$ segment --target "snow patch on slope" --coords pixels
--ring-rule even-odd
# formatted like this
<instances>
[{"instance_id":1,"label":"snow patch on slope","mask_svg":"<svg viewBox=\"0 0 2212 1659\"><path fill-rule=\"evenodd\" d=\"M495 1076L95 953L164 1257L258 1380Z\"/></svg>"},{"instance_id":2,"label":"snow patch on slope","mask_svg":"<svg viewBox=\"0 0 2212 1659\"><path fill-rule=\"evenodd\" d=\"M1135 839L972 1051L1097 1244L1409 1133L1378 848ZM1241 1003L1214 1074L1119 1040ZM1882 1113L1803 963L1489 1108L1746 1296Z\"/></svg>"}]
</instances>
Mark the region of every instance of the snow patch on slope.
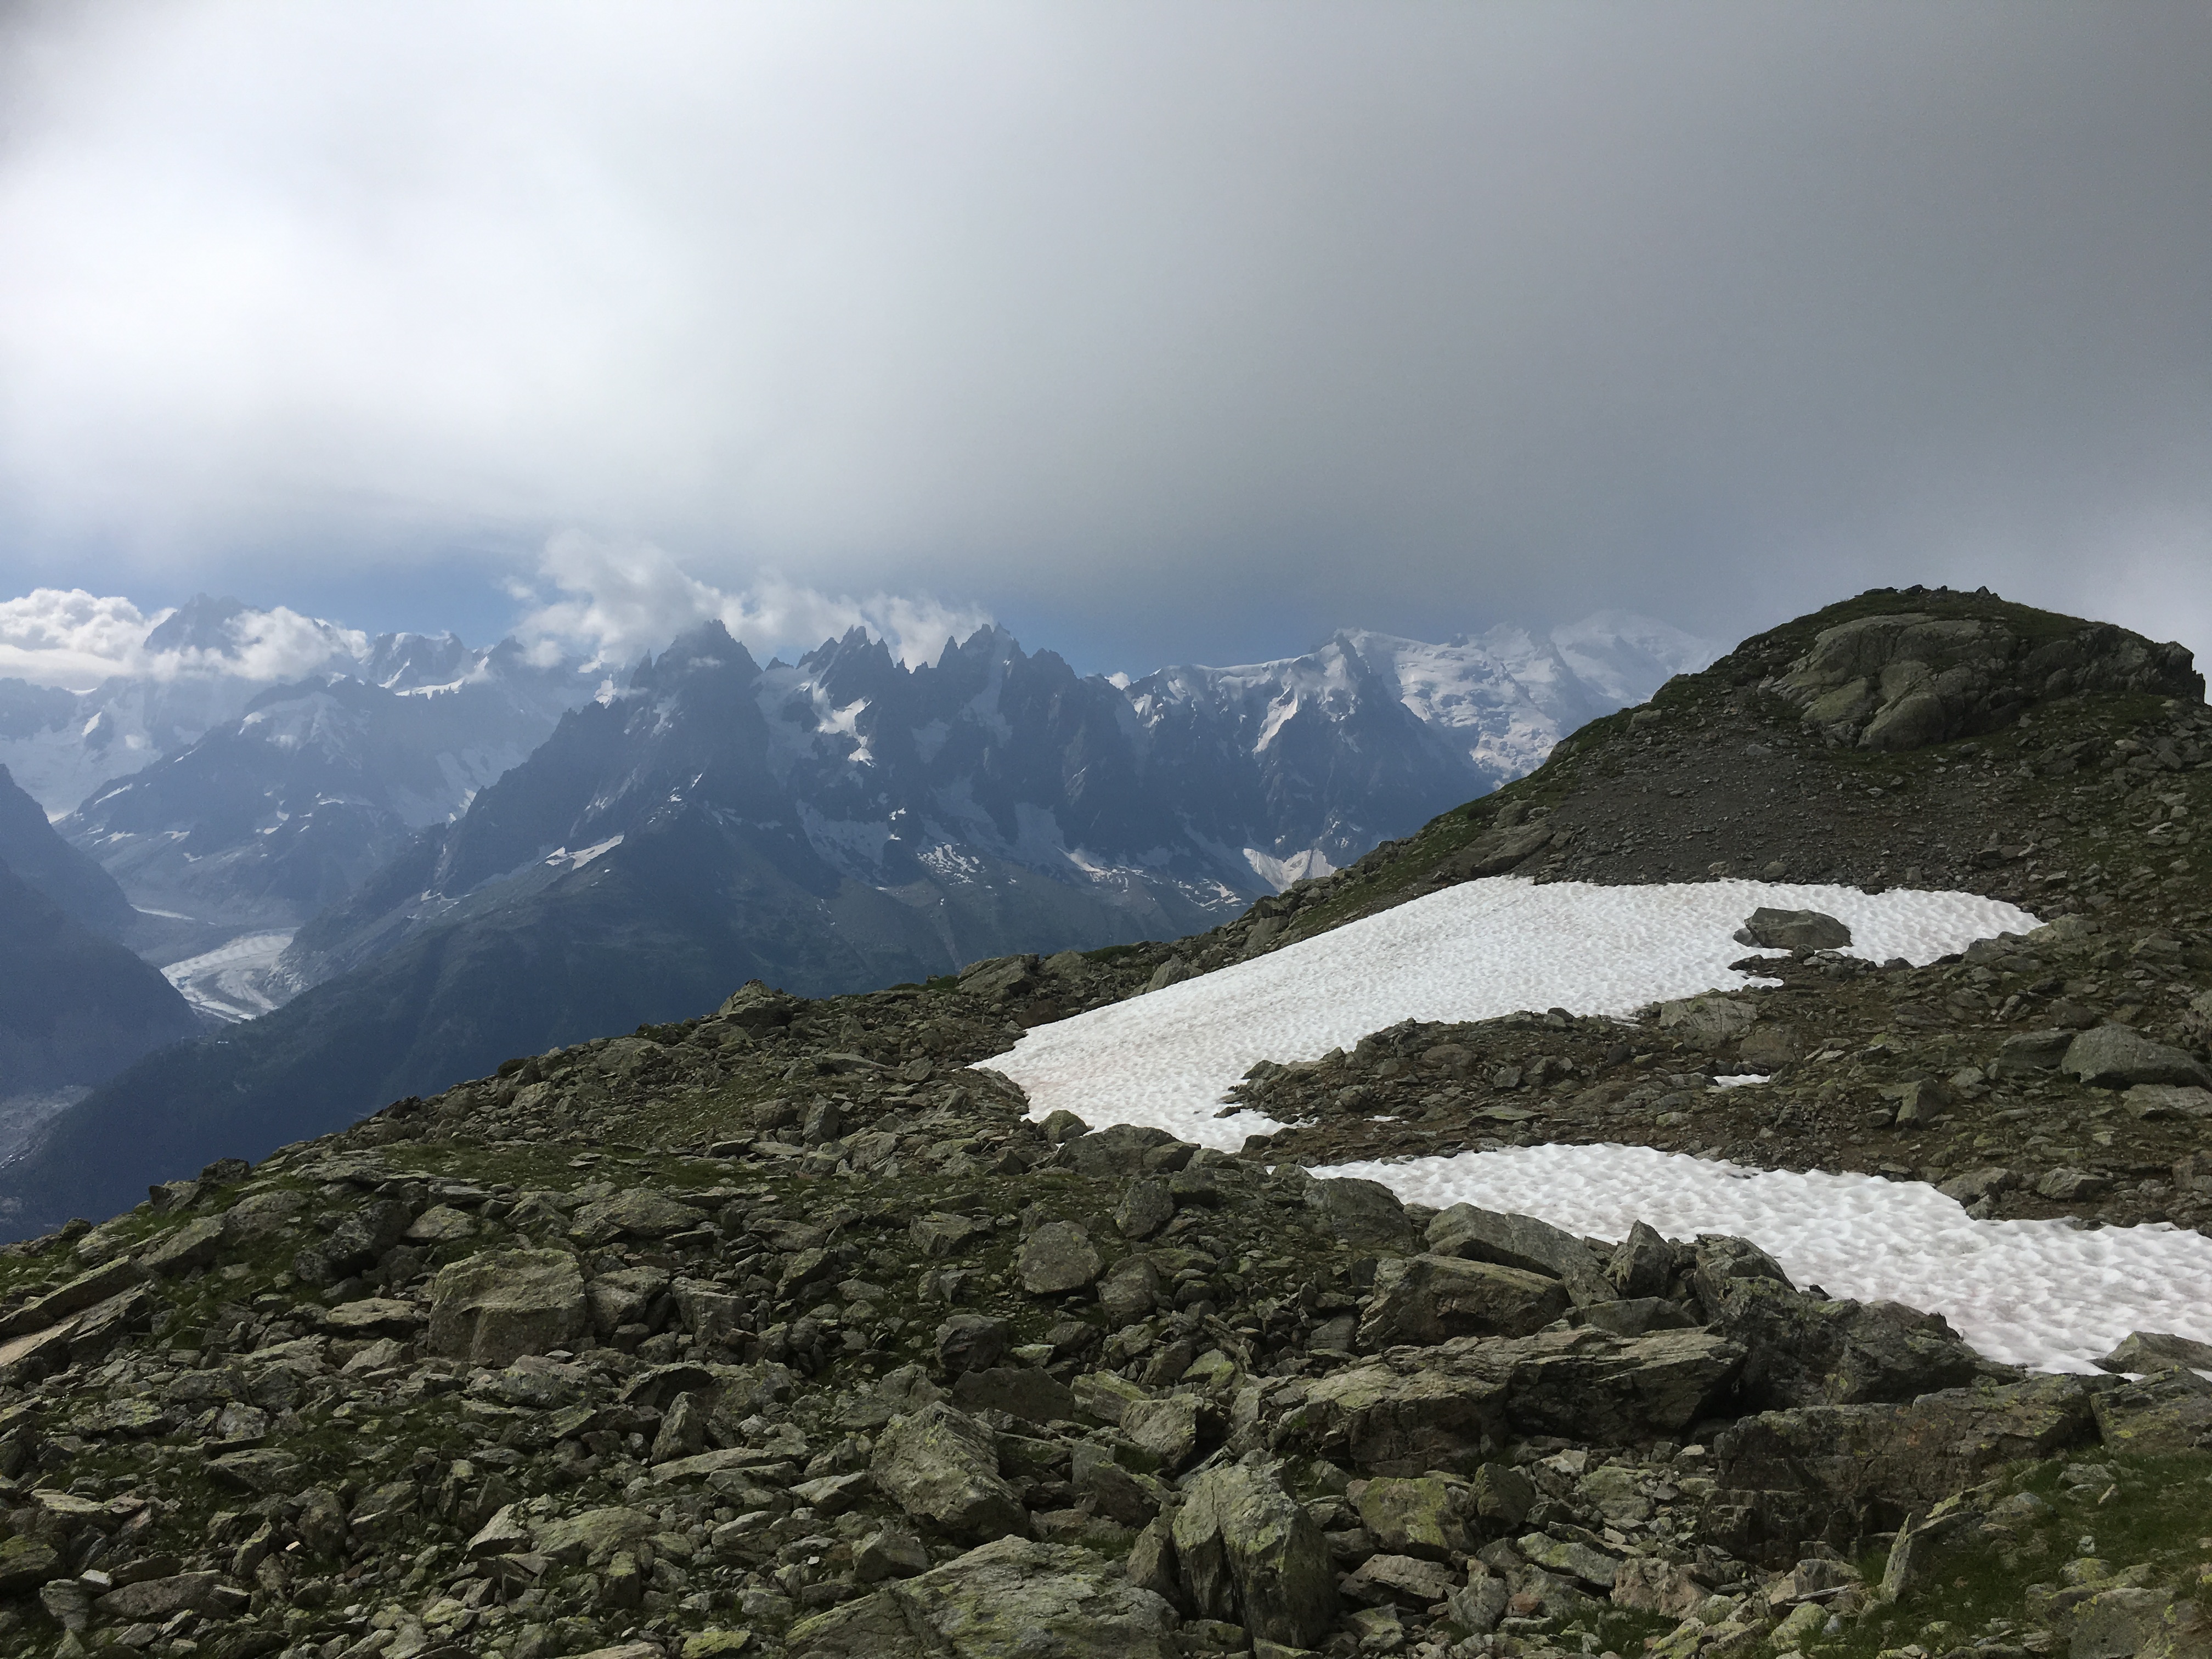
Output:
<instances>
[{"instance_id":1,"label":"snow patch on slope","mask_svg":"<svg viewBox=\"0 0 2212 1659\"><path fill-rule=\"evenodd\" d=\"M1358 1163L1314 1173L1380 1180L1404 1200L1443 1207L1458 1202L1532 1215L1582 1235L1619 1239L1639 1219L1673 1238L1717 1232L1747 1237L1771 1253L1800 1287L1816 1284L1833 1296L1895 1301L1942 1314L1966 1340L1990 1358L2041 1370L2083 1371L2133 1330L2157 1330L2212 1342L2212 1239L2165 1225L2077 1230L2063 1220L1978 1222L1929 1184L1864 1175L1753 1170L1639 1146L1549 1146L1391 1163Z\"/></svg>"},{"instance_id":2,"label":"snow patch on slope","mask_svg":"<svg viewBox=\"0 0 2212 1659\"><path fill-rule=\"evenodd\" d=\"M1566 882L1538 886L1511 877L1468 883L1251 961L1028 1033L1012 1051L988 1063L1024 1086L1036 1117L1066 1107L1094 1126L1139 1122L1225 1150L1276 1124L1256 1112L1216 1119L1223 1093L1257 1060L1310 1060L1402 1019L1465 1020L1559 1006L1577 1014L1624 1015L1646 1002L1750 983L1728 964L1743 953L1730 934L1758 905L1826 910L1852 927L1855 955L1924 963L1982 938L2032 928L2037 919L2015 907L1972 895L1724 882L1613 888ZM2063 1222L1981 1222L1924 1183L1863 1176L1758 1171L1639 1147L1557 1146L1354 1164L1316 1172L1381 1181L1404 1199L1442 1208L1455 1202L1532 1214L1578 1234L1618 1239L1639 1218L1676 1238L1723 1232L1749 1237L1773 1254L1797 1283L1858 1298L1888 1298L1941 1313L1979 1351L2000 1361L2048 1370L2083 1370L2132 1329L2167 1331L2212 1341L2212 1240L2165 1225L2077 1231Z\"/></svg>"},{"instance_id":3,"label":"snow patch on slope","mask_svg":"<svg viewBox=\"0 0 2212 1659\"><path fill-rule=\"evenodd\" d=\"M1196 1143L1234 1150L1249 1133L1278 1127L1255 1113L1216 1120L1224 1094L1255 1061L1310 1060L1401 1020L1471 1021L1534 1007L1624 1017L1645 1003L1752 983L1728 965L1745 954L1731 934L1759 906L1825 910L1853 929L1853 952L1878 961L1898 956L1922 964L1985 936L2035 927L2036 918L2014 906L1972 895L1727 881L1613 888L1501 877L1461 884L1257 958L1028 1033L1012 1051L990 1063L1029 1090L1036 1115L1064 1105L1091 1122L1149 1122Z\"/></svg>"}]
</instances>

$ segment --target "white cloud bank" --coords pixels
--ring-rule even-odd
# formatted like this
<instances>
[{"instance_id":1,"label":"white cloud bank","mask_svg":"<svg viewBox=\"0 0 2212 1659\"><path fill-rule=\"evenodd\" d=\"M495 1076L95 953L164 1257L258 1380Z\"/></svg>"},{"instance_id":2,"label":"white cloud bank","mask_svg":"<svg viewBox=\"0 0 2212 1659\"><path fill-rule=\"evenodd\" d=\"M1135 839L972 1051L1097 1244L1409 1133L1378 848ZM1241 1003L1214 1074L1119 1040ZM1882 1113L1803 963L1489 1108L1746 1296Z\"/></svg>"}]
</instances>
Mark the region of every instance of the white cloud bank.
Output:
<instances>
[{"instance_id":1,"label":"white cloud bank","mask_svg":"<svg viewBox=\"0 0 2212 1659\"><path fill-rule=\"evenodd\" d=\"M161 626L177 614L173 608L143 613L128 598L40 587L18 598L0 601L0 676L82 691L112 678L166 681L214 676L268 683L299 678L339 659L359 659L368 649L368 635L278 606L268 610L244 609L177 641L161 639Z\"/></svg>"},{"instance_id":2,"label":"white cloud bank","mask_svg":"<svg viewBox=\"0 0 2212 1659\"><path fill-rule=\"evenodd\" d=\"M570 531L549 542L539 565L540 580L564 596L532 608L515 630L526 643L583 653L593 665L623 666L645 651L660 649L677 632L715 619L762 659L781 649L805 650L858 626L879 638L908 668L936 659L947 637L963 638L993 619L986 611L942 605L930 597L872 593L861 598L835 597L778 579L766 579L741 592L726 592L688 573L667 551L647 543L611 541ZM537 598L536 591L518 583L517 598Z\"/></svg>"},{"instance_id":3,"label":"white cloud bank","mask_svg":"<svg viewBox=\"0 0 2212 1659\"><path fill-rule=\"evenodd\" d=\"M429 568L456 547L512 553L572 524L652 540L727 591L767 568L831 593L957 587L1006 609L1091 615L1121 655L1212 655L1225 619L1263 600L1308 638L1348 624L1430 636L1488 614L1565 618L1609 602L1728 634L1874 581L1953 580L2204 639L2212 623L2212 335L2203 327L2212 228L2203 179L2212 15L2202 6L1679 6L1033 5L963 0L934 9L837 0L616 8L553 0L398 0L375 6L179 0L155 6L20 5L0 15L0 547L112 549L234 589L299 563Z\"/></svg>"}]
</instances>

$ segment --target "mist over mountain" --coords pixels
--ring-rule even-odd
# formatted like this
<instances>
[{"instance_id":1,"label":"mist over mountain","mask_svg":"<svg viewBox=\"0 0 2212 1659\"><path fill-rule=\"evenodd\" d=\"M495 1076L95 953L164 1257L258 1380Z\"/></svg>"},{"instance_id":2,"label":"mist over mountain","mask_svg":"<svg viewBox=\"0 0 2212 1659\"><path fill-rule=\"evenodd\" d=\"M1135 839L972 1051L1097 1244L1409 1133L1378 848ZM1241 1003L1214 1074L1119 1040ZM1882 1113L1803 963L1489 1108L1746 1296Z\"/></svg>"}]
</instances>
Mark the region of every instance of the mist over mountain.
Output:
<instances>
[{"instance_id":1,"label":"mist over mountain","mask_svg":"<svg viewBox=\"0 0 2212 1659\"><path fill-rule=\"evenodd\" d=\"M537 666L514 641L474 650L450 635L400 635L381 636L356 663L259 690L236 718L220 723L180 750L97 789L62 823L65 835L100 858L143 907L169 909L221 926L292 927L339 898L424 826L444 822L465 808L477 791L524 759L592 686L570 665Z\"/></svg>"}]
</instances>

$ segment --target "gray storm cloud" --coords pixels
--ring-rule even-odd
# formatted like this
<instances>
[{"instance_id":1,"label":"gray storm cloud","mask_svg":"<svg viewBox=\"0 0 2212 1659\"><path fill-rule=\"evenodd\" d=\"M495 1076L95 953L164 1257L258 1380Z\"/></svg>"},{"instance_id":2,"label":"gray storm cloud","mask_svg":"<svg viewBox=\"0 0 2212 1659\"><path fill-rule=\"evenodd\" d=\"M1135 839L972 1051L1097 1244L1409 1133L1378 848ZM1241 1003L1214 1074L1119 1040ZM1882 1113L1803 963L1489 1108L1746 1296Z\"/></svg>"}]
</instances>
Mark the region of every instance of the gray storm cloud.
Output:
<instances>
[{"instance_id":1,"label":"gray storm cloud","mask_svg":"<svg viewBox=\"0 0 2212 1659\"><path fill-rule=\"evenodd\" d=\"M457 546L531 569L551 536L653 544L732 592L766 573L830 592L928 591L996 610L1073 617L1154 660L1210 649L1226 610L1435 632L1438 616L1566 616L1618 602L1723 634L1876 580L1978 583L2212 645L2212 14L2202 6L856 6L176 4L30 9L9 26L0 89L0 528L16 546L119 548L147 568L276 576L297 556L410 570Z\"/></svg>"}]
</instances>

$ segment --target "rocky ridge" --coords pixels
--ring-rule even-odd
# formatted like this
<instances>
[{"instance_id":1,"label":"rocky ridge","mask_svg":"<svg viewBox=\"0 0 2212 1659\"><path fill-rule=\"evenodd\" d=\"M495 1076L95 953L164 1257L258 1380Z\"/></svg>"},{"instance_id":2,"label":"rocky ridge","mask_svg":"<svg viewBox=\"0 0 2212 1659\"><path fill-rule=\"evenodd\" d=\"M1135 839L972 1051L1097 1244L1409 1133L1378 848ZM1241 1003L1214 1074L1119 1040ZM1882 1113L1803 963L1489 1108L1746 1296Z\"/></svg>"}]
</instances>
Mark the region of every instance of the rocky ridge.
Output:
<instances>
[{"instance_id":1,"label":"rocky ridge","mask_svg":"<svg viewBox=\"0 0 2212 1659\"><path fill-rule=\"evenodd\" d=\"M80 1222L0 1254L0 1644L7 1651L312 1656L846 1654L1594 1656L2172 1659L2212 1654L2212 1541L2201 1537L2212 1449L2212 1350L2150 1332L2129 1339L2098 1377L2032 1376L1985 1362L1932 1316L1800 1288L1746 1240L1581 1239L1524 1217L1403 1206L1382 1186L1307 1173L1346 1140L1212 1152L1148 1130L1036 1121L985 1062L1030 1024L1081 1012L1509 861L1556 878L1595 852L1591 804L1667 763L1632 745L1669 720L1707 734L1735 686L1725 659L1714 681L1669 686L1655 723L1622 716L1522 786L1194 939L975 963L958 977L816 1002L748 985L708 1018L563 1047L248 1166L219 1163L98 1228ZM1559 1139L1636 1124L1754 1158L1826 1156L1829 1115L1914 1168L2003 1156L2021 1178L1976 1203L2191 1218L2175 1151L2201 1142L2198 884L2125 839L2066 894L2067 921L1926 970L1836 957L1814 918L1747 919L1778 986L1603 1022L1549 1015L1379 1034L1324 1066L1249 1079L1253 1098L1312 1103L1350 1136L1413 1089L1438 1136ZM1981 732L1969 791L2000 811L2052 799L2080 807L2085 838L2119 806L2190 789L2195 707L2124 688L2027 717L2115 728L2087 776ZM2167 1188L2043 1192L2034 1135L2163 1169ZM1873 762L1929 790L1942 751L1886 752L1824 730L1791 754L1809 778ZM2023 858L1968 864L1992 888L2047 871ZM1773 1082L1714 1092L1708 1082L1756 1064ZM1839 836L1837 865L1884 855ZM1917 800L1883 835L1934 821Z\"/></svg>"}]
</instances>

